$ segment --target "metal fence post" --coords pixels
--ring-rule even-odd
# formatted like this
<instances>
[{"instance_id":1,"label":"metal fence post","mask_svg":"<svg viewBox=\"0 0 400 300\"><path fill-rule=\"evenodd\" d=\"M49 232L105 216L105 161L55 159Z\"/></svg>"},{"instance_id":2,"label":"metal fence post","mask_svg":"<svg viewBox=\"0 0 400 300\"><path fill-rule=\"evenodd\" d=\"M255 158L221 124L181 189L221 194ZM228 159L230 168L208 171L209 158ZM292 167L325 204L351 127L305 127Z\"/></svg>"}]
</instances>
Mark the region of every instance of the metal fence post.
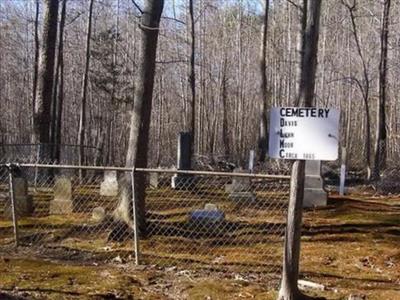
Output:
<instances>
[{"instance_id":1,"label":"metal fence post","mask_svg":"<svg viewBox=\"0 0 400 300\"><path fill-rule=\"evenodd\" d=\"M35 192L37 187L38 176L39 170L38 172L38 168L36 165L34 176L34 186ZM39 164L41 163L40 160L41 144L39 144L38 147L36 159L36 163Z\"/></svg>"},{"instance_id":2,"label":"metal fence post","mask_svg":"<svg viewBox=\"0 0 400 300\"><path fill-rule=\"evenodd\" d=\"M138 230L137 217L137 211L135 197L135 167L133 167L132 170L131 175L132 195L132 213L133 223L134 241L133 239L134 244L135 264L139 266L139 239L138 234L139 234Z\"/></svg>"},{"instance_id":3,"label":"metal fence post","mask_svg":"<svg viewBox=\"0 0 400 300\"><path fill-rule=\"evenodd\" d=\"M14 186L13 165L9 164L8 166L9 174L9 190L11 203L11 207L13 223L14 234L15 242L15 246L17 249L19 240L18 235L18 223L16 209L16 204L14 190Z\"/></svg>"}]
</instances>

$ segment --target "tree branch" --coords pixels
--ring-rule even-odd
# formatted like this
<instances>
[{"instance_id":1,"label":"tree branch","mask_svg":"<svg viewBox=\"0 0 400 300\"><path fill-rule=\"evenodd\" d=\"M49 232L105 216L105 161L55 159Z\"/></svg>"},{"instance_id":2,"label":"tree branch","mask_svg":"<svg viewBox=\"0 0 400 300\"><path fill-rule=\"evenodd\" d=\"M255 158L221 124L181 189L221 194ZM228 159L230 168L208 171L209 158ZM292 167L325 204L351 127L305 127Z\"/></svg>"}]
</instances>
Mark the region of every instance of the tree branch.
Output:
<instances>
[{"instance_id":1,"label":"tree branch","mask_svg":"<svg viewBox=\"0 0 400 300\"><path fill-rule=\"evenodd\" d=\"M135 1L136 0L131 0L132 3L141 14L143 14L143 11L140 7Z\"/></svg>"}]
</instances>

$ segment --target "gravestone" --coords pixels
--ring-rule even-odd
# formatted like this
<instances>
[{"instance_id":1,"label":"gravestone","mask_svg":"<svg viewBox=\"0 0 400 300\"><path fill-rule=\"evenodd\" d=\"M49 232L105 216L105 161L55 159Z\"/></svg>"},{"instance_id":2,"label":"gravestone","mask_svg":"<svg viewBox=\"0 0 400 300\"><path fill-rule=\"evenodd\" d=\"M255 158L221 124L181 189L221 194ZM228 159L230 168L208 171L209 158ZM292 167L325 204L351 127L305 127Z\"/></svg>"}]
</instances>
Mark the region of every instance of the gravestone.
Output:
<instances>
[{"instance_id":1,"label":"gravestone","mask_svg":"<svg viewBox=\"0 0 400 300\"><path fill-rule=\"evenodd\" d=\"M92 212L92 215L91 219L93 222L100 223L104 220L106 216L106 212L104 208L102 207L95 207Z\"/></svg>"},{"instance_id":2,"label":"gravestone","mask_svg":"<svg viewBox=\"0 0 400 300\"><path fill-rule=\"evenodd\" d=\"M188 132L181 132L178 137L177 158L177 170L191 170L191 134ZM174 189L182 189L189 188L193 182L193 176L189 175L181 174L175 174L171 180L171 187Z\"/></svg>"},{"instance_id":3,"label":"gravestone","mask_svg":"<svg viewBox=\"0 0 400 300\"><path fill-rule=\"evenodd\" d=\"M154 189L158 188L159 184L159 173L150 173L149 176L149 182L150 188Z\"/></svg>"},{"instance_id":4,"label":"gravestone","mask_svg":"<svg viewBox=\"0 0 400 300\"><path fill-rule=\"evenodd\" d=\"M68 177L62 176L55 179L54 190L54 199L50 203L50 214L56 214L56 215L72 213L73 209L72 194L72 186L71 181Z\"/></svg>"},{"instance_id":5,"label":"gravestone","mask_svg":"<svg viewBox=\"0 0 400 300\"><path fill-rule=\"evenodd\" d=\"M100 195L105 196L117 196L118 194L118 189L117 172L115 171L105 171L104 174L104 179L100 186Z\"/></svg>"},{"instance_id":6,"label":"gravestone","mask_svg":"<svg viewBox=\"0 0 400 300\"><path fill-rule=\"evenodd\" d=\"M189 215L189 221L192 225L196 225L209 226L214 225L217 223L224 221L225 217L225 215L223 211L219 209L216 205L211 203L207 203L204 207L205 208L201 209L193 210Z\"/></svg>"},{"instance_id":7,"label":"gravestone","mask_svg":"<svg viewBox=\"0 0 400 300\"><path fill-rule=\"evenodd\" d=\"M229 198L235 202L240 203L256 201L256 197L254 193L252 192L251 187L251 179L248 177L241 177L237 176L232 178L232 183L228 184L225 185L225 191L229 194ZM244 171L243 170L239 168L234 170L234 173L241 173Z\"/></svg>"},{"instance_id":8,"label":"gravestone","mask_svg":"<svg viewBox=\"0 0 400 300\"><path fill-rule=\"evenodd\" d=\"M14 201L16 216L19 217L24 217L31 216L33 209L33 203L32 196L28 195L28 184L26 179L21 177L14 177L13 180ZM6 199L4 210L4 217L8 219L12 219L12 209L11 198L8 196Z\"/></svg>"},{"instance_id":9,"label":"gravestone","mask_svg":"<svg viewBox=\"0 0 400 300\"><path fill-rule=\"evenodd\" d=\"M303 207L310 207L327 206L327 194L323 186L323 180L321 174L321 161L313 160L309 160L311 161L306 161L305 169L305 173L304 194Z\"/></svg>"}]
</instances>

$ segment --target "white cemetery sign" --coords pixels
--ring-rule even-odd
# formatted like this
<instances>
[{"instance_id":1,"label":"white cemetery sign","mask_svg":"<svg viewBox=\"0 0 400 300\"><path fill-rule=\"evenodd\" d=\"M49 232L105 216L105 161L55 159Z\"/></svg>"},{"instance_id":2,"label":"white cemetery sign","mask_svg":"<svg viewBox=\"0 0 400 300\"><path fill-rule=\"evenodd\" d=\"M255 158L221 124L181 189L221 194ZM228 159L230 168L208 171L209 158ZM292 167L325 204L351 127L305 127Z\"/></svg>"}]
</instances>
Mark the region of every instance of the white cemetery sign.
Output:
<instances>
[{"instance_id":1,"label":"white cemetery sign","mask_svg":"<svg viewBox=\"0 0 400 300\"><path fill-rule=\"evenodd\" d=\"M336 160L338 156L338 142L339 110L328 108L304 107L275 107L271 109L270 116L269 149L269 155L273 158L283 159L316 160Z\"/></svg>"}]
</instances>

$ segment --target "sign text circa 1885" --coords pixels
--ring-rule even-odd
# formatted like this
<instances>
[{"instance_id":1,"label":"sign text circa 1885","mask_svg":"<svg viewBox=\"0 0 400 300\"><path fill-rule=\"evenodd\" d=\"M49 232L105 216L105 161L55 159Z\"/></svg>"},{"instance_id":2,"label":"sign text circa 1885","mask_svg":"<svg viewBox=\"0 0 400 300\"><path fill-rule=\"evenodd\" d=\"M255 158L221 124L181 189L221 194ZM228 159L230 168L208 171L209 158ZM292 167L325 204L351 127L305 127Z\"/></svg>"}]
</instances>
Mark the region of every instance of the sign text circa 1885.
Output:
<instances>
[{"instance_id":1,"label":"sign text circa 1885","mask_svg":"<svg viewBox=\"0 0 400 300\"><path fill-rule=\"evenodd\" d=\"M338 156L338 144L339 138L338 134L339 118L339 110L328 108L304 107L276 107L271 109L270 118L269 145L269 155L273 158L283 159L316 160L336 160Z\"/></svg>"}]
</instances>

